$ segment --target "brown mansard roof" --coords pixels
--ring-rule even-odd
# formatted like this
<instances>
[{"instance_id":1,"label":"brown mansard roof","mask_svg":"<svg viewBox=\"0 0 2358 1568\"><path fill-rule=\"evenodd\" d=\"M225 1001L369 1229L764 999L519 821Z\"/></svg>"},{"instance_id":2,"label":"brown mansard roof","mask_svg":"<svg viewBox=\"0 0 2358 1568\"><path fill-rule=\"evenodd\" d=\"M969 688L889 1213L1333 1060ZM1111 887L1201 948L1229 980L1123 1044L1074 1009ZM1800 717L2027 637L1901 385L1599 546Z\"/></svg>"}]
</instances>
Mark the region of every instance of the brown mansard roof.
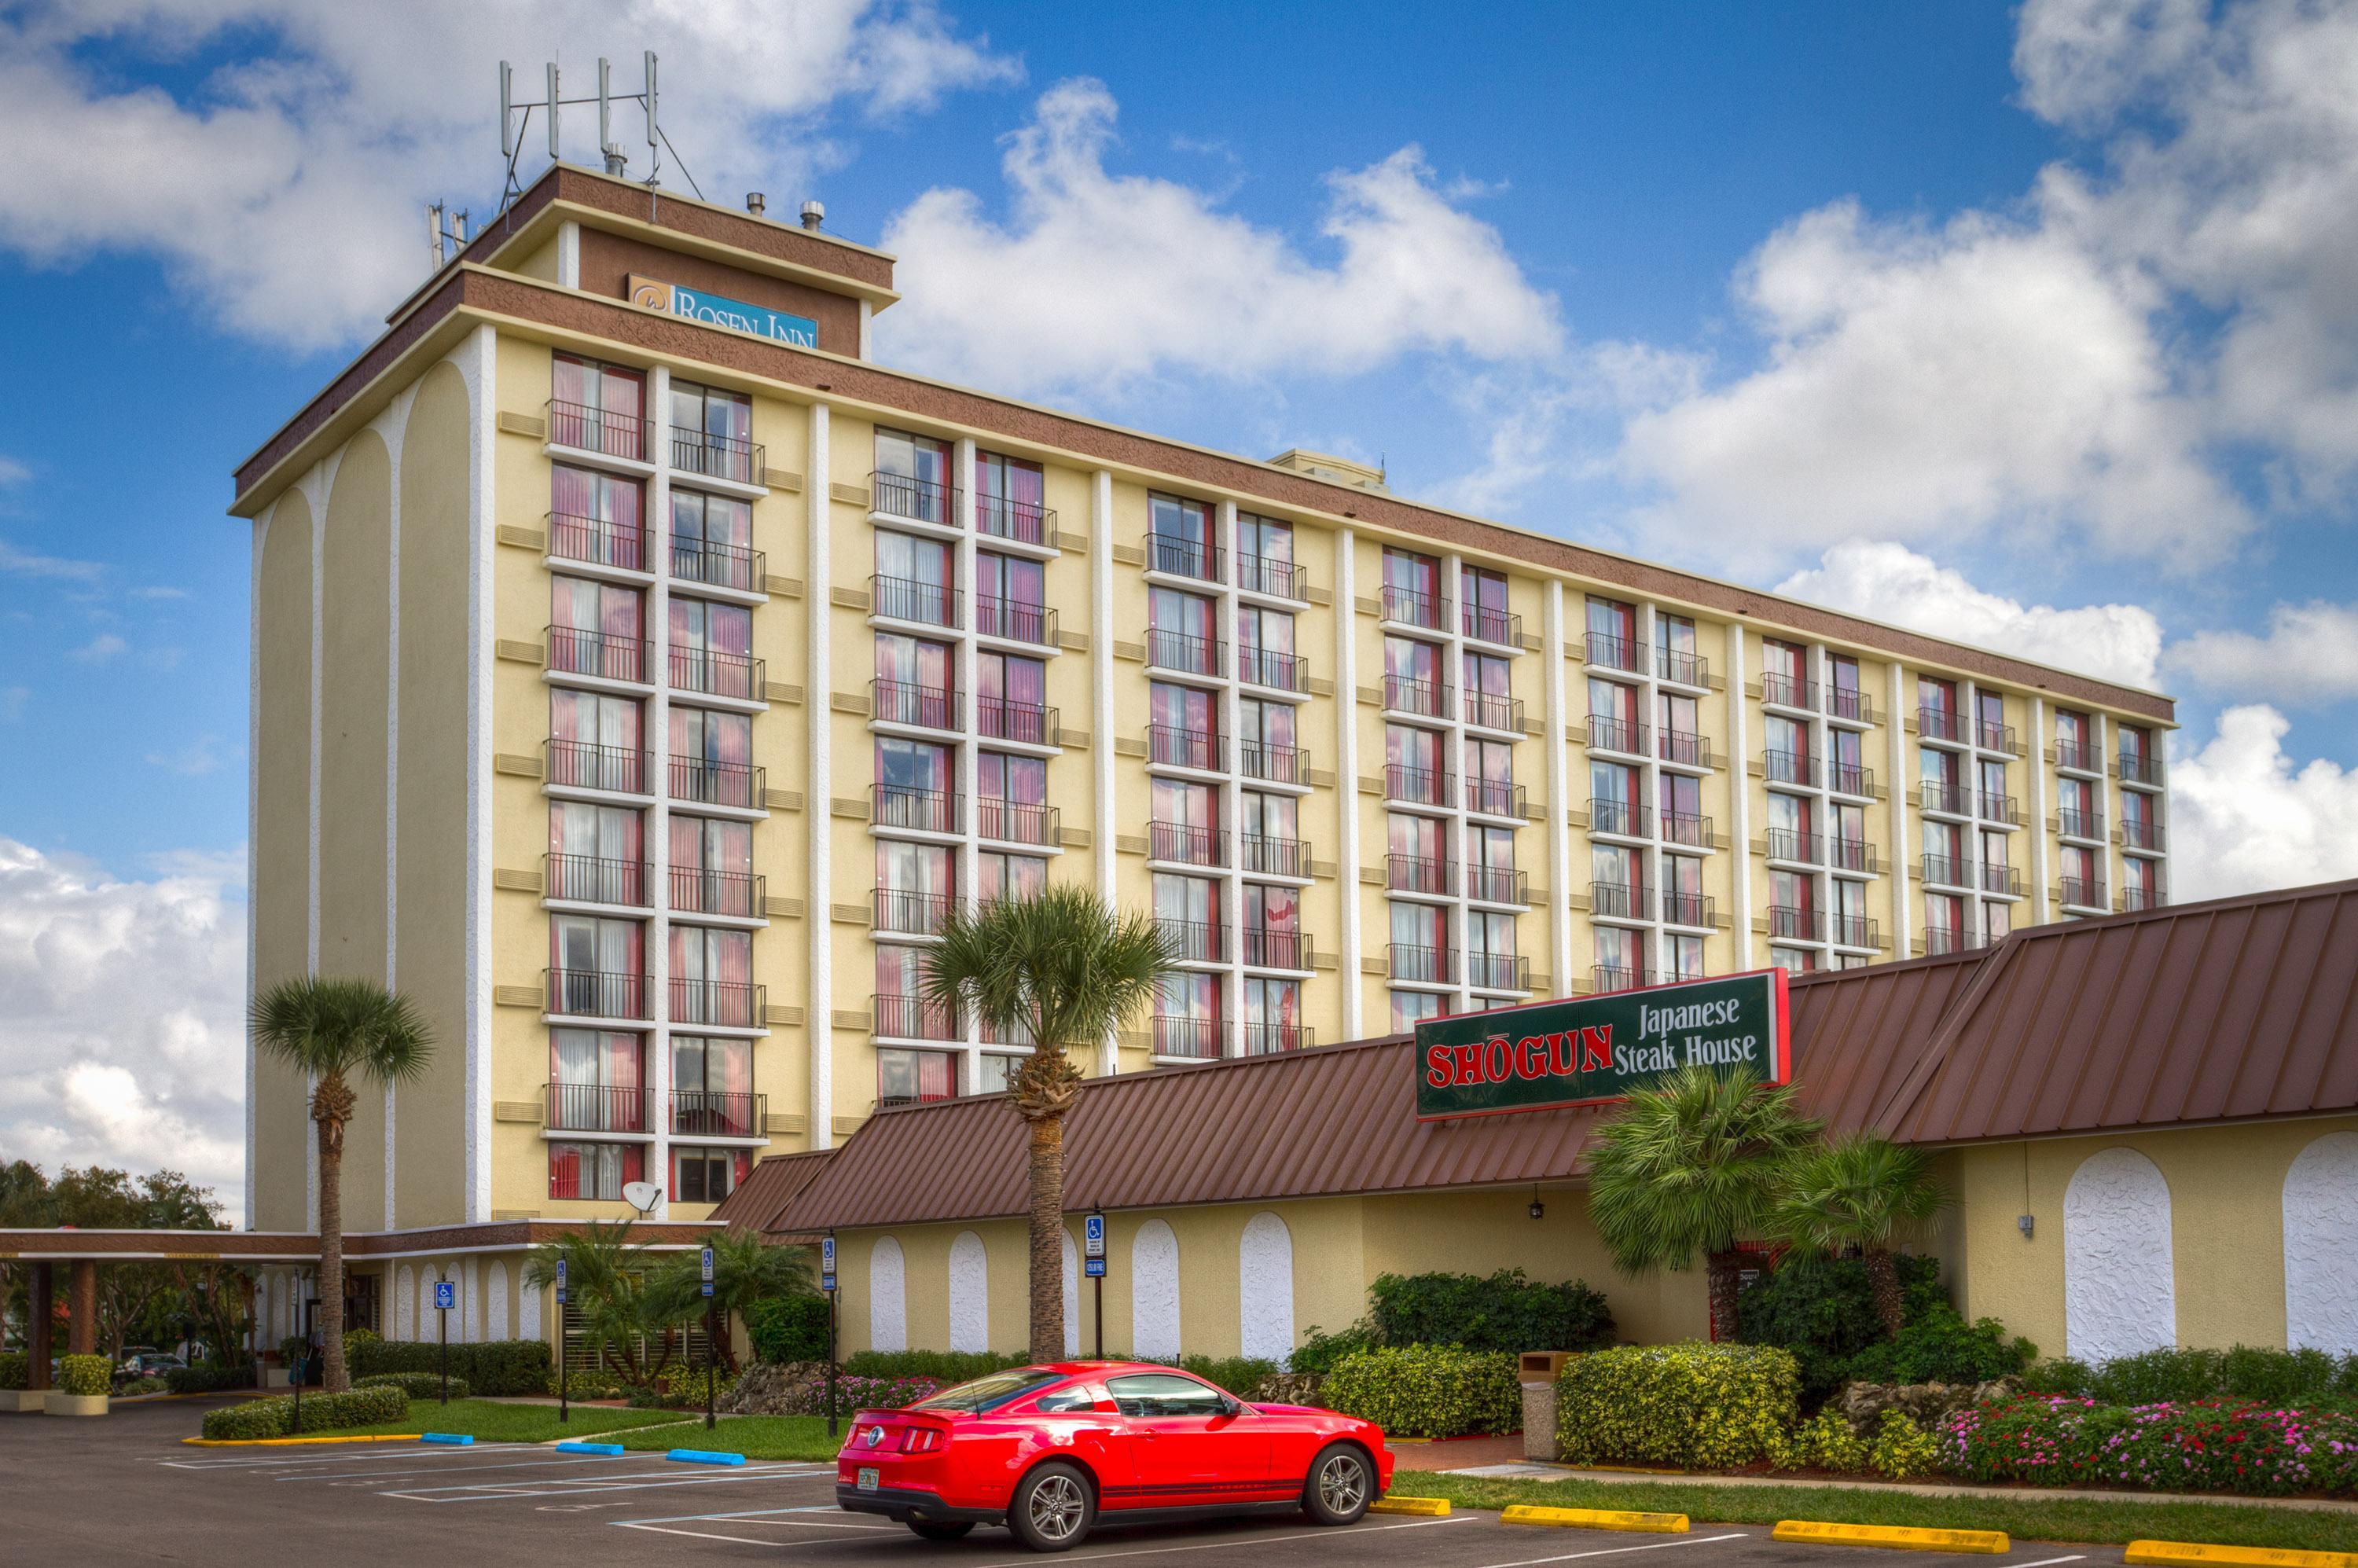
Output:
<instances>
[{"instance_id":1,"label":"brown mansard roof","mask_svg":"<svg viewBox=\"0 0 2358 1568\"><path fill-rule=\"evenodd\" d=\"M833 1153L833 1150L820 1150L767 1156L756 1162L747 1180L736 1186L708 1218L732 1229L768 1230L787 1206L808 1184Z\"/></svg>"},{"instance_id":2,"label":"brown mansard roof","mask_svg":"<svg viewBox=\"0 0 2358 1568\"><path fill-rule=\"evenodd\" d=\"M1790 985L1794 1072L1804 1108L1838 1130L1872 1126L1902 1141L1935 1144L2358 1109L2358 881L2017 931L1989 949L1797 978ZM1573 1181L1597 1108L1419 1122L1414 1117L1412 1040L1394 1038L1087 1081L1066 1127L1066 1209L1117 1209ZM1010 1217L1027 1212L1024 1128L1004 1097L992 1095L883 1110L866 1122L768 1226L772 1233Z\"/></svg>"}]
</instances>

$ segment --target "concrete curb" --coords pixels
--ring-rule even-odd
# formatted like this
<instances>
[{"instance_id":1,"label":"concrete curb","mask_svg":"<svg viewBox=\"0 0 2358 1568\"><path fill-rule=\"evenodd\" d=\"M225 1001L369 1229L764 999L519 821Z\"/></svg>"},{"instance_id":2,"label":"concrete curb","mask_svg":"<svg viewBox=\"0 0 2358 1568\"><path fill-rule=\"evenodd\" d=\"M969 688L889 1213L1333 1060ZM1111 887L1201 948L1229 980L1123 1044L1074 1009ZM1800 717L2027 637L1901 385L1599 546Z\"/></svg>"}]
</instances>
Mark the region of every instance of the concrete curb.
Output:
<instances>
[{"instance_id":1,"label":"concrete curb","mask_svg":"<svg viewBox=\"0 0 2358 1568\"><path fill-rule=\"evenodd\" d=\"M2147 1540L2130 1542L2124 1556L2126 1563L2163 1565L2167 1568L2358 1568L2358 1553L2229 1546Z\"/></svg>"},{"instance_id":2,"label":"concrete curb","mask_svg":"<svg viewBox=\"0 0 2358 1568\"><path fill-rule=\"evenodd\" d=\"M1628 1532L1677 1534L1690 1531L1690 1521L1687 1514L1567 1509L1515 1504L1502 1511L1501 1523L1587 1529Z\"/></svg>"},{"instance_id":3,"label":"concrete curb","mask_svg":"<svg viewBox=\"0 0 2358 1568\"><path fill-rule=\"evenodd\" d=\"M1452 1512L1452 1504L1445 1498L1414 1497L1386 1497L1368 1504L1368 1512L1430 1517L1446 1517Z\"/></svg>"},{"instance_id":4,"label":"concrete curb","mask_svg":"<svg viewBox=\"0 0 2358 1568\"><path fill-rule=\"evenodd\" d=\"M180 1440L184 1444L203 1447L223 1448L230 1447L315 1445L352 1444L416 1442L423 1440L424 1433L390 1433L386 1434L298 1436L244 1440L211 1440L200 1437L186 1437Z\"/></svg>"},{"instance_id":5,"label":"concrete curb","mask_svg":"<svg viewBox=\"0 0 2358 1568\"><path fill-rule=\"evenodd\" d=\"M1524 1462L1509 1475L1493 1474L1502 1466L1479 1466L1430 1473L1480 1479L1582 1480L1613 1484L1638 1482L1742 1487L1823 1488L1935 1497L1998 1498L2032 1501L2051 1498L2135 1504L2199 1504L2222 1507L2256 1507L2296 1510L2358 1513L2358 1499L2244 1496L2232 1494L2131 1491L2085 1487L2002 1487L1960 1483L1874 1481L1843 1477L1816 1478L1595 1466L1575 1467Z\"/></svg>"},{"instance_id":6,"label":"concrete curb","mask_svg":"<svg viewBox=\"0 0 2358 1568\"><path fill-rule=\"evenodd\" d=\"M1898 1550L1998 1555L2012 1550L2006 1532L1907 1527L1861 1525L1823 1521L1781 1520L1771 1530L1773 1541L1882 1547Z\"/></svg>"}]
</instances>

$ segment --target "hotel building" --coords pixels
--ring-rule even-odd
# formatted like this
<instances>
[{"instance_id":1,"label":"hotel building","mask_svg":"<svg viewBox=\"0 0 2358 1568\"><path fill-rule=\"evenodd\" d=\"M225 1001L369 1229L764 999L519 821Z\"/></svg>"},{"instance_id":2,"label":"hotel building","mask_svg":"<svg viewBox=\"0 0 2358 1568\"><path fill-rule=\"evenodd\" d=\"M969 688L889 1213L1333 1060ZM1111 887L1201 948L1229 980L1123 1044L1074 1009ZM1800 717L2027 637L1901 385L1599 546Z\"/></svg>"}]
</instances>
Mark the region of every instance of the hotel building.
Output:
<instances>
[{"instance_id":1,"label":"hotel building","mask_svg":"<svg viewBox=\"0 0 2358 1568\"><path fill-rule=\"evenodd\" d=\"M1257 461L891 369L871 357L871 319L895 302L892 257L834 235L557 165L391 315L384 333L237 470L233 513L254 527L252 981L307 972L381 976L424 1007L439 1041L430 1075L365 1103L346 1145L346 1225L460 1245L464 1228L621 1215L625 1183L655 1183L662 1221L701 1220L763 1153L831 1148L881 1106L992 1090L1026 1047L919 1000L926 945L950 908L1063 880L1166 923L1185 960L1152 1011L1087 1065L1102 1075L1385 1035L1433 1014L1764 967L1822 970L1985 946L2014 927L2162 903L2168 888L2165 697L1407 500L1360 464L1296 449ZM265 1059L249 1065L249 1225L300 1231L317 1197L303 1083ZM538 1334L521 1296L481 1332Z\"/></svg>"}]
</instances>

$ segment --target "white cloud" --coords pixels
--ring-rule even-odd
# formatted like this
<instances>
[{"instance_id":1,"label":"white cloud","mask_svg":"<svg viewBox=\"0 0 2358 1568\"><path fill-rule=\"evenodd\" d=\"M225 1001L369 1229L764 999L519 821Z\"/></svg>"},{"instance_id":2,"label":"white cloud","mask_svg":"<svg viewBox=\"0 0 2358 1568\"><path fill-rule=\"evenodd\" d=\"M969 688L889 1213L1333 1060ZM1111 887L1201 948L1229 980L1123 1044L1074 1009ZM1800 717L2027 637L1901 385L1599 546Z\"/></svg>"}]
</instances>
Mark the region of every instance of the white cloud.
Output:
<instances>
[{"instance_id":1,"label":"white cloud","mask_svg":"<svg viewBox=\"0 0 2358 1568\"><path fill-rule=\"evenodd\" d=\"M123 881L0 838L0 1151L55 1168L63 1162L175 1168L216 1189L230 1213L243 1206L243 855L179 855L153 881Z\"/></svg>"},{"instance_id":2,"label":"white cloud","mask_svg":"<svg viewBox=\"0 0 2358 1568\"><path fill-rule=\"evenodd\" d=\"M124 639L114 633L102 633L92 639L90 643L71 651L68 656L79 662L94 665L108 663L124 653L128 646Z\"/></svg>"},{"instance_id":3,"label":"white cloud","mask_svg":"<svg viewBox=\"0 0 2358 1568\"><path fill-rule=\"evenodd\" d=\"M183 776L199 776L217 772L223 761L218 738L204 734L189 745L174 751L146 752L144 759L146 763Z\"/></svg>"},{"instance_id":4,"label":"white cloud","mask_svg":"<svg viewBox=\"0 0 2358 1568\"><path fill-rule=\"evenodd\" d=\"M0 488L11 487L28 481L31 476L31 471L27 464L0 453Z\"/></svg>"},{"instance_id":5,"label":"white cloud","mask_svg":"<svg viewBox=\"0 0 2358 1568\"><path fill-rule=\"evenodd\" d=\"M2358 774L2323 758L2298 765L2281 745L2290 722L2272 706L2232 707L2218 717L2212 737L2198 752L2179 751L2170 762L2171 898L2182 902L2265 889L2308 884L2358 875Z\"/></svg>"},{"instance_id":6,"label":"white cloud","mask_svg":"<svg viewBox=\"0 0 2358 1568\"><path fill-rule=\"evenodd\" d=\"M87 583L96 580L106 570L104 563L25 553L0 540L0 571L39 579Z\"/></svg>"},{"instance_id":7,"label":"white cloud","mask_svg":"<svg viewBox=\"0 0 2358 1568\"><path fill-rule=\"evenodd\" d=\"M2118 603L2064 608L2022 602L1981 589L1958 572L1898 544L1853 541L1825 551L1818 566L1796 572L1776 587L1777 592L2028 659L2133 686L2154 687L2163 631L2156 616L2141 606Z\"/></svg>"},{"instance_id":8,"label":"white cloud","mask_svg":"<svg viewBox=\"0 0 2358 1568\"><path fill-rule=\"evenodd\" d=\"M151 585L135 588L130 590L128 596L134 600L154 601L185 600L191 597L189 589L180 587L162 585Z\"/></svg>"},{"instance_id":9,"label":"white cloud","mask_svg":"<svg viewBox=\"0 0 2358 1568\"><path fill-rule=\"evenodd\" d=\"M2165 661L2170 668L2203 687L2297 706L2310 706L2358 697L2358 605L2315 600L2303 604L2277 604L2271 609L2265 635L2240 631L2212 631L2196 633L2173 644Z\"/></svg>"},{"instance_id":10,"label":"white cloud","mask_svg":"<svg viewBox=\"0 0 2358 1568\"><path fill-rule=\"evenodd\" d=\"M802 0L789 7L738 0L685 7L664 0L522 0L503 5L431 0L399 6L398 32L432 47L392 47L384 8L322 0L38 0L0 14L0 125L12 155L0 168L0 242L39 265L68 265L96 250L159 255L189 295L230 330L309 350L363 336L425 273L418 203L448 195L484 217L496 187L494 66L503 57L519 67L519 97L541 97L541 62L562 51L568 96L593 92L596 55L614 56L618 92L637 85L641 49L660 52L665 132L708 197L725 203L743 189L800 190L838 153L813 138L817 119L840 103L888 121L926 109L949 91L1015 80L1021 67L957 30L925 0ZM187 68L227 49L241 57L173 86L129 85L99 61ZM567 109L568 154L595 163L595 114ZM643 123L625 113L619 132L637 177L647 169ZM523 171L535 172L546 141L535 114ZM667 153L665 185L688 185Z\"/></svg>"},{"instance_id":11,"label":"white cloud","mask_svg":"<svg viewBox=\"0 0 2358 1568\"><path fill-rule=\"evenodd\" d=\"M1470 215L1411 145L1366 168L1330 172L1319 230L1334 259L1314 259L1280 233L1223 211L1217 197L1188 184L1109 170L1117 105L1103 83L1083 78L1059 83L1039 98L1033 122L1006 138L1002 163L1009 209L1001 220L968 189L927 190L893 219L882 242L899 256L903 301L878 320L881 358L1018 393L1120 384L1177 372L1224 379L1273 374L1357 374L1406 351L1443 350L1502 362L1552 356L1563 342L1554 298L1529 284L1494 228Z\"/></svg>"}]
</instances>

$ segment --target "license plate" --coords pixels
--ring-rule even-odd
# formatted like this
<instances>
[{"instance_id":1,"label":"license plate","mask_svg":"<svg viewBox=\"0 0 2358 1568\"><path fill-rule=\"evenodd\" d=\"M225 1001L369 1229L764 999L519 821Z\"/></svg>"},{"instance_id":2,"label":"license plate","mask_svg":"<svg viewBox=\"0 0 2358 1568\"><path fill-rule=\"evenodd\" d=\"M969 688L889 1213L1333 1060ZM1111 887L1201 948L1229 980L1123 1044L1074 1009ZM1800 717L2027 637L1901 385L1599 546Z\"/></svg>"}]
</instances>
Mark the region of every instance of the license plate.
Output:
<instances>
[{"instance_id":1,"label":"license plate","mask_svg":"<svg viewBox=\"0 0 2358 1568\"><path fill-rule=\"evenodd\" d=\"M878 1488L880 1481L880 1471L874 1467L863 1467L859 1469L857 1476L857 1489L873 1491Z\"/></svg>"}]
</instances>

